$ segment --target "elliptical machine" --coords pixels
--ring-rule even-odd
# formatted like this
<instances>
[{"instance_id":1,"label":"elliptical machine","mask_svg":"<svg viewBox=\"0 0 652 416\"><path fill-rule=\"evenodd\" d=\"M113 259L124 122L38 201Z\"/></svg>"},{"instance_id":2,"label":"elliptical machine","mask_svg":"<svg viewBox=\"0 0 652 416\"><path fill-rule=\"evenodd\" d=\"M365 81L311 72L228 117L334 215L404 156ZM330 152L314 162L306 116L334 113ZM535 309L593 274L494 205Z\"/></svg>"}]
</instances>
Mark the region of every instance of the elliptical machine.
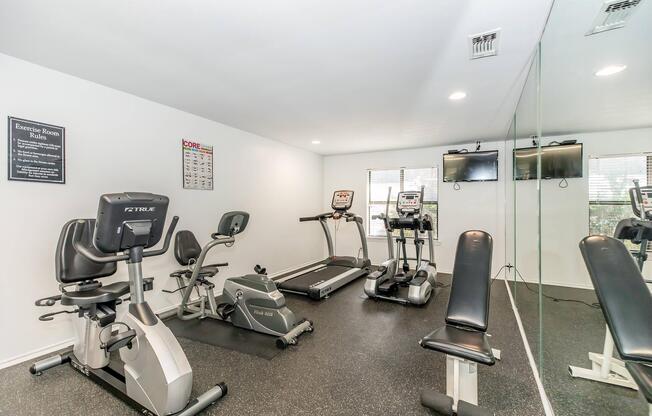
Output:
<instances>
[{"instance_id":1,"label":"elliptical machine","mask_svg":"<svg viewBox=\"0 0 652 416\"><path fill-rule=\"evenodd\" d=\"M396 207L399 218L389 218L389 208L391 193L391 186L388 193L385 213L372 217L383 220L386 230L389 259L382 264L378 270L368 275L364 288L365 294L371 298L387 300L406 304L423 305L428 301L436 284L436 265L434 261L434 253L432 233L432 218L427 214L423 214L423 201L424 187L419 191L409 191L399 192ZM414 234L414 242L416 253L416 258L408 258L407 254L405 230L412 230ZM428 260L422 259L422 249L425 242L421 237L422 233L427 233L429 256ZM399 287L408 287L408 296L404 297L398 295ZM416 260L415 270L411 270L408 260ZM399 229L399 236L394 238L392 232ZM395 239L397 256L395 258L393 243Z\"/></svg>"},{"instance_id":2,"label":"elliptical machine","mask_svg":"<svg viewBox=\"0 0 652 416\"><path fill-rule=\"evenodd\" d=\"M64 225L58 242L56 258L56 277L60 284L61 294L36 301L36 306L52 306L59 300L63 306L77 306L73 311L64 310L40 316L41 321L52 321L54 314L75 313L80 318L73 321L77 335L72 351L36 362L29 368L32 374L41 375L43 371L67 362L75 369L114 394L136 409L141 414L151 416L175 415L182 416L196 415L227 393L226 384L220 383L195 399L189 401L192 388L192 370L183 350L170 330L154 313L144 298L144 291L153 289L152 279L143 279L142 260L146 257L162 255L167 251L178 217L174 217L166 235L163 247L157 250L143 251L158 243L162 236L169 201L167 197L146 193L104 194L100 200L97 219L73 220ZM116 273L118 261L127 261L129 280L104 285L98 280ZM120 314L116 306L130 299L128 310ZM119 350L121 360L112 362L110 354Z\"/></svg>"},{"instance_id":3,"label":"elliptical machine","mask_svg":"<svg viewBox=\"0 0 652 416\"><path fill-rule=\"evenodd\" d=\"M266 270L258 265L254 269L257 273L225 279L222 295L215 297L213 283L206 279L217 275L219 266L228 266L228 263L204 265L205 257L211 249L219 245L232 246L235 241L235 236L245 230L249 220L249 214L240 210L224 214L219 223L217 232L211 235L211 239L202 250L193 233L187 230L179 231L175 239L175 256L180 265L188 267L170 274L177 279L178 291L182 291L182 301L176 311L177 318L185 321L195 319L213 318L229 322L238 327L278 337L276 341L277 347L282 348L296 344L299 336L305 332L313 332L313 323L307 319L298 320L290 309L286 306L285 297L277 289L276 285L266 274ZM190 300L194 290L200 296L196 299Z\"/></svg>"},{"instance_id":4,"label":"elliptical machine","mask_svg":"<svg viewBox=\"0 0 652 416\"><path fill-rule=\"evenodd\" d=\"M614 237L621 240L627 240L639 246L639 250L631 252L642 272L644 264L648 258L648 249L650 240L652 240L652 186L641 187L638 180L634 180L634 187L629 189L630 203L635 217L622 220L617 224Z\"/></svg>"}]
</instances>

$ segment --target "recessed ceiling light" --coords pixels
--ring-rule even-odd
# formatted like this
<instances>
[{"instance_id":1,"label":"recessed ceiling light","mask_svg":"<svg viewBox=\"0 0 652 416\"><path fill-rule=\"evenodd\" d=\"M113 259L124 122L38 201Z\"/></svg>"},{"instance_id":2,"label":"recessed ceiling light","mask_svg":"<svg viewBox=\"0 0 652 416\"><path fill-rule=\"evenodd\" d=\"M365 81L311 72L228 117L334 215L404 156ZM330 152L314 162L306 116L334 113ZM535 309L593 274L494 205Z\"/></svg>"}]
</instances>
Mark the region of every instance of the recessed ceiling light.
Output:
<instances>
[{"instance_id":1,"label":"recessed ceiling light","mask_svg":"<svg viewBox=\"0 0 652 416\"><path fill-rule=\"evenodd\" d=\"M452 93L449 97L450 100L460 100L465 98L467 94L465 92L461 91L457 91L457 92Z\"/></svg>"},{"instance_id":2,"label":"recessed ceiling light","mask_svg":"<svg viewBox=\"0 0 652 416\"><path fill-rule=\"evenodd\" d=\"M627 68L627 66L625 65L611 65L603 68L596 72L595 73L596 76L601 77L609 76L617 73L621 72Z\"/></svg>"},{"instance_id":3,"label":"recessed ceiling light","mask_svg":"<svg viewBox=\"0 0 652 416\"><path fill-rule=\"evenodd\" d=\"M312 142L311 142L313 145L317 145L321 143L320 140L312 140Z\"/></svg>"}]
</instances>

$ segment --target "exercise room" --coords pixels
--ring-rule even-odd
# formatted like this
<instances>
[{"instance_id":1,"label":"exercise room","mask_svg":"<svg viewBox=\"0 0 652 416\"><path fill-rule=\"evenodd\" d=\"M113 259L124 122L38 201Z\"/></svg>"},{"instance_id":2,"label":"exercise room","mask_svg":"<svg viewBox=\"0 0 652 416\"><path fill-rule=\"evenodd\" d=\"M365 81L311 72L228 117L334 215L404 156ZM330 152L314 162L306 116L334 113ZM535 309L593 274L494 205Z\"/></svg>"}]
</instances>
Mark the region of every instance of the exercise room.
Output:
<instances>
[{"instance_id":1,"label":"exercise room","mask_svg":"<svg viewBox=\"0 0 652 416\"><path fill-rule=\"evenodd\" d=\"M2 213L0 301L0 416L65 415L124 416L263 415L652 416L652 0L407 0L82 1L2 0L0 4L0 118L6 122L6 145L0 145Z\"/></svg>"}]
</instances>

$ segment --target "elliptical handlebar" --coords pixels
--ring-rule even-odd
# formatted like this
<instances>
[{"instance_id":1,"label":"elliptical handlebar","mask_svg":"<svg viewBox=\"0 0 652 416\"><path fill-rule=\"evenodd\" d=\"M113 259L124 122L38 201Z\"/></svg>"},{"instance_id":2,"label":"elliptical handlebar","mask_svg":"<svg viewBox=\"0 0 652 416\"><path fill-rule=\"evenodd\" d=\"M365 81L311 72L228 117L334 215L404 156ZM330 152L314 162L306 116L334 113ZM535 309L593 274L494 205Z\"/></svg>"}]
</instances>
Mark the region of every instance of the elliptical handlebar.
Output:
<instances>
[{"instance_id":1,"label":"elliptical handlebar","mask_svg":"<svg viewBox=\"0 0 652 416\"><path fill-rule=\"evenodd\" d=\"M85 220L78 220L75 224L73 231L73 246L77 252L78 252L88 259L96 263L108 263L127 260L130 258L129 254L99 256L94 253L87 247L82 246L81 244L83 229L82 225L85 223ZM142 254L143 257L148 257L162 255L169 249L173 234L179 219L179 216L174 216L165 237L163 247L156 250L144 251Z\"/></svg>"},{"instance_id":2,"label":"elliptical handlebar","mask_svg":"<svg viewBox=\"0 0 652 416\"><path fill-rule=\"evenodd\" d=\"M639 180L635 179L634 181L634 187L629 189L629 193L632 210L637 218L643 221L648 221L652 219L652 212L646 210L644 204L644 200L642 191L640 185Z\"/></svg>"}]
</instances>

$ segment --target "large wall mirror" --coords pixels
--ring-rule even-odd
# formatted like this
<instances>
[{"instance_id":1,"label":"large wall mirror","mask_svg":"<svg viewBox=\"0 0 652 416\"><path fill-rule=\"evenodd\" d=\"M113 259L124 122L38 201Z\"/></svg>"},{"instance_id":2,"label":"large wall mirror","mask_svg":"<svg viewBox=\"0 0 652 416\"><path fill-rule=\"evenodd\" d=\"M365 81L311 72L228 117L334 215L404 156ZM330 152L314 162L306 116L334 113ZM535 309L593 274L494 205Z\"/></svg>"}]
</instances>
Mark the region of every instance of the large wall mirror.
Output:
<instances>
[{"instance_id":1,"label":"large wall mirror","mask_svg":"<svg viewBox=\"0 0 652 416\"><path fill-rule=\"evenodd\" d=\"M652 186L652 46L652 1L555 0L542 39L533 59L507 142L515 150L512 165L514 182L508 183L511 209L508 220L514 237L507 250L516 269L510 275L512 289L543 385L556 415L648 415L648 406L627 372L619 367L618 353L605 344L605 320L578 245L585 236L599 234L614 237L619 222L636 216L630 201L630 189L637 183L642 187ZM646 255L645 246L621 235L634 257ZM652 279L652 259L641 263L644 279ZM652 326L652 316L641 316L648 324Z\"/></svg>"}]
</instances>

